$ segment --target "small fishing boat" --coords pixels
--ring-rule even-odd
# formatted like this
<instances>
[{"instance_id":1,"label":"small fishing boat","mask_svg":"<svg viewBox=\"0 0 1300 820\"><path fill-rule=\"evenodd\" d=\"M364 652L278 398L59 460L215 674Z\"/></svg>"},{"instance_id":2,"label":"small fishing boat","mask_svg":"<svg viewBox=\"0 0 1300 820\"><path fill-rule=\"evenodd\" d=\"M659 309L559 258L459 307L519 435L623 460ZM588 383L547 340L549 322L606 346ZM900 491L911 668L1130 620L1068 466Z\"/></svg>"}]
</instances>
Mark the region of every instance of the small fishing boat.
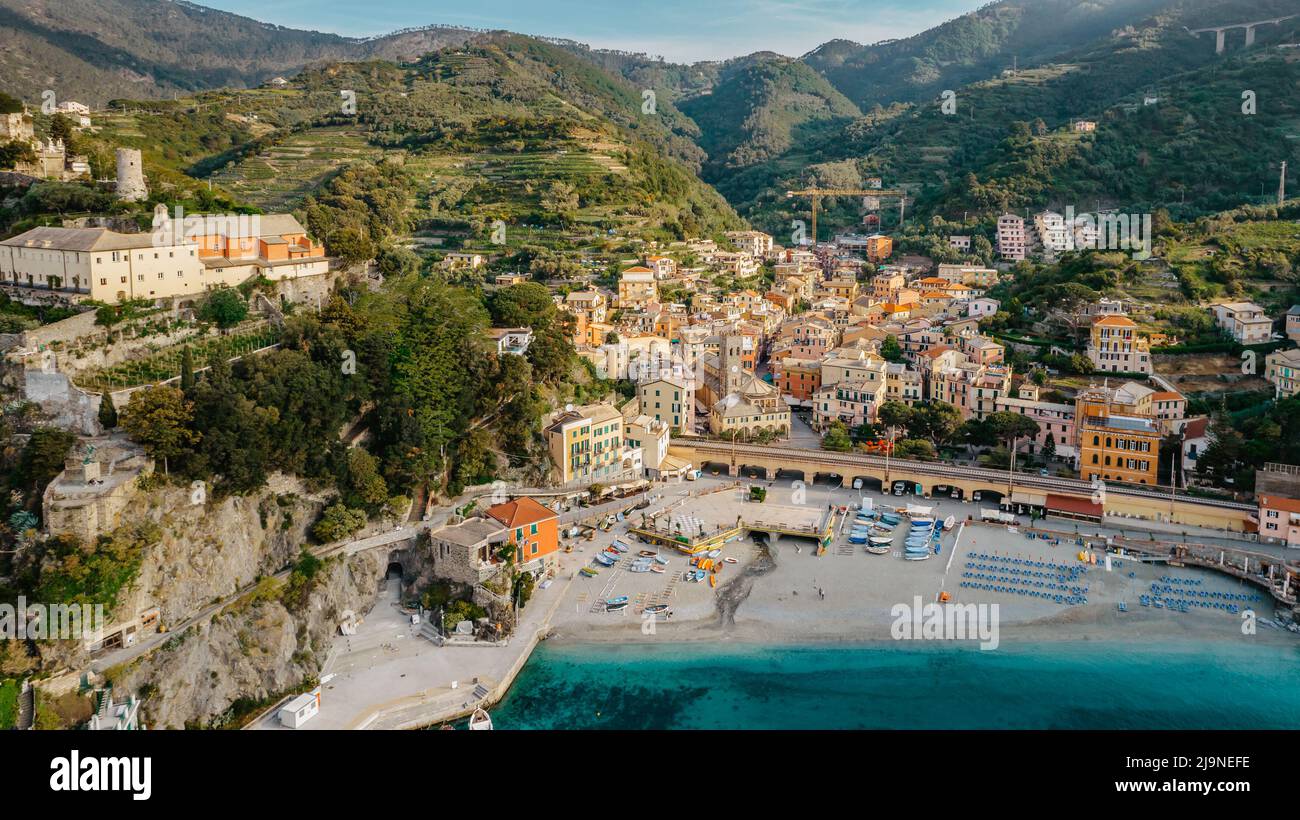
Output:
<instances>
[{"instance_id":1,"label":"small fishing boat","mask_svg":"<svg viewBox=\"0 0 1300 820\"><path fill-rule=\"evenodd\" d=\"M656 552L648 550L642 550L637 554L642 557L647 557L654 558L657 554Z\"/></svg>"},{"instance_id":2,"label":"small fishing boat","mask_svg":"<svg viewBox=\"0 0 1300 820\"><path fill-rule=\"evenodd\" d=\"M659 574L663 574L666 570L662 565L658 564L652 564L649 568L650 571Z\"/></svg>"},{"instance_id":3,"label":"small fishing boat","mask_svg":"<svg viewBox=\"0 0 1300 820\"><path fill-rule=\"evenodd\" d=\"M598 570L589 566L585 566L579 570L579 573L586 577L593 577L598 574Z\"/></svg>"},{"instance_id":4,"label":"small fishing boat","mask_svg":"<svg viewBox=\"0 0 1300 820\"><path fill-rule=\"evenodd\" d=\"M606 553L601 553L594 556L594 560L607 567L613 566L617 561Z\"/></svg>"},{"instance_id":5,"label":"small fishing boat","mask_svg":"<svg viewBox=\"0 0 1300 820\"><path fill-rule=\"evenodd\" d=\"M620 553L626 553L629 551L629 547L621 541L615 540L611 545L611 549L612 549Z\"/></svg>"},{"instance_id":6,"label":"small fishing boat","mask_svg":"<svg viewBox=\"0 0 1300 820\"><path fill-rule=\"evenodd\" d=\"M891 547L886 545L875 545L869 544L865 547L865 551L871 554L875 554L879 555L883 554L887 554L891 551Z\"/></svg>"},{"instance_id":7,"label":"small fishing boat","mask_svg":"<svg viewBox=\"0 0 1300 820\"><path fill-rule=\"evenodd\" d=\"M604 603L607 605L626 604L630 599L626 596L617 596L617 597L606 599Z\"/></svg>"},{"instance_id":8,"label":"small fishing boat","mask_svg":"<svg viewBox=\"0 0 1300 820\"><path fill-rule=\"evenodd\" d=\"M703 570L696 570L694 573L694 577L697 582L702 581L705 577L707 573Z\"/></svg>"},{"instance_id":9,"label":"small fishing boat","mask_svg":"<svg viewBox=\"0 0 1300 820\"><path fill-rule=\"evenodd\" d=\"M888 546L892 544L893 539L889 537L879 536L868 536L868 543L873 545Z\"/></svg>"},{"instance_id":10,"label":"small fishing boat","mask_svg":"<svg viewBox=\"0 0 1300 820\"><path fill-rule=\"evenodd\" d=\"M954 516L950 515L944 520L943 525L943 529L946 531L953 529L956 523L956 520Z\"/></svg>"},{"instance_id":11,"label":"small fishing boat","mask_svg":"<svg viewBox=\"0 0 1300 820\"><path fill-rule=\"evenodd\" d=\"M668 562L668 558L657 555L653 559L654 563L661 565L666 565Z\"/></svg>"},{"instance_id":12,"label":"small fishing boat","mask_svg":"<svg viewBox=\"0 0 1300 820\"><path fill-rule=\"evenodd\" d=\"M724 558L724 562L730 564L734 564L738 563L738 559L729 556Z\"/></svg>"},{"instance_id":13,"label":"small fishing boat","mask_svg":"<svg viewBox=\"0 0 1300 820\"><path fill-rule=\"evenodd\" d=\"M709 578L710 588L716 588L717 584L717 575L710 575Z\"/></svg>"},{"instance_id":14,"label":"small fishing boat","mask_svg":"<svg viewBox=\"0 0 1300 820\"><path fill-rule=\"evenodd\" d=\"M668 609L668 604L656 604L645 607L644 612L654 614L658 614L665 613Z\"/></svg>"},{"instance_id":15,"label":"small fishing boat","mask_svg":"<svg viewBox=\"0 0 1300 820\"><path fill-rule=\"evenodd\" d=\"M910 561L914 561L927 560L930 556L929 551L916 553L910 552L905 553L904 559Z\"/></svg>"},{"instance_id":16,"label":"small fishing boat","mask_svg":"<svg viewBox=\"0 0 1300 820\"><path fill-rule=\"evenodd\" d=\"M634 564L628 568L628 572L639 573L643 573L651 571L651 564Z\"/></svg>"},{"instance_id":17,"label":"small fishing boat","mask_svg":"<svg viewBox=\"0 0 1300 820\"><path fill-rule=\"evenodd\" d=\"M618 603L606 604L605 610L607 613L612 612L616 612L624 610L629 605L625 600L624 602Z\"/></svg>"},{"instance_id":18,"label":"small fishing boat","mask_svg":"<svg viewBox=\"0 0 1300 820\"><path fill-rule=\"evenodd\" d=\"M469 721L468 730L493 730L493 724L488 712L481 708L476 708Z\"/></svg>"},{"instance_id":19,"label":"small fishing boat","mask_svg":"<svg viewBox=\"0 0 1300 820\"><path fill-rule=\"evenodd\" d=\"M721 556L721 549L715 549L707 552L707 557L711 559L716 559Z\"/></svg>"}]
</instances>

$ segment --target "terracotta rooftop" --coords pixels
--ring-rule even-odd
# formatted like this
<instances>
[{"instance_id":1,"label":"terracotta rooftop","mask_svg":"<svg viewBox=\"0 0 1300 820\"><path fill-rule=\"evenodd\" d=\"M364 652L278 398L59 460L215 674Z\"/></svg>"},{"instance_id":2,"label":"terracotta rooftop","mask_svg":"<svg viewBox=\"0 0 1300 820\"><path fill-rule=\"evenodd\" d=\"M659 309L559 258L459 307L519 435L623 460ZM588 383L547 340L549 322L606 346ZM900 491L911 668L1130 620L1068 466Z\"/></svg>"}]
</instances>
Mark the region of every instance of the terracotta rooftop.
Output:
<instances>
[{"instance_id":1,"label":"terracotta rooftop","mask_svg":"<svg viewBox=\"0 0 1300 820\"><path fill-rule=\"evenodd\" d=\"M529 525L553 518L558 518L557 514L529 497L522 497L512 501L490 507L487 511L488 515L510 528L516 528Z\"/></svg>"}]
</instances>

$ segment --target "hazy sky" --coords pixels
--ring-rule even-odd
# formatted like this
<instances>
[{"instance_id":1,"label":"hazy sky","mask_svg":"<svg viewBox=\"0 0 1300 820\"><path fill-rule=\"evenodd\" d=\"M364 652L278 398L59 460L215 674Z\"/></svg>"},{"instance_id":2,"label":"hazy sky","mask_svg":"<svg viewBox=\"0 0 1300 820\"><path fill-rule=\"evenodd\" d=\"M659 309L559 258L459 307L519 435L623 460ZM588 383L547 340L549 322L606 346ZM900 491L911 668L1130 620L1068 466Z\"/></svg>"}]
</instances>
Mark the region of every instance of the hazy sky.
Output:
<instances>
[{"instance_id":1,"label":"hazy sky","mask_svg":"<svg viewBox=\"0 0 1300 820\"><path fill-rule=\"evenodd\" d=\"M280 25L360 37L382 34L401 28L433 24L459 25L573 39L597 47L642 52L680 62L728 58L765 49L797 57L829 39L842 38L866 43L913 34L986 4L987 0L479 0L475 2L440 0L197 0L201 4Z\"/></svg>"}]
</instances>

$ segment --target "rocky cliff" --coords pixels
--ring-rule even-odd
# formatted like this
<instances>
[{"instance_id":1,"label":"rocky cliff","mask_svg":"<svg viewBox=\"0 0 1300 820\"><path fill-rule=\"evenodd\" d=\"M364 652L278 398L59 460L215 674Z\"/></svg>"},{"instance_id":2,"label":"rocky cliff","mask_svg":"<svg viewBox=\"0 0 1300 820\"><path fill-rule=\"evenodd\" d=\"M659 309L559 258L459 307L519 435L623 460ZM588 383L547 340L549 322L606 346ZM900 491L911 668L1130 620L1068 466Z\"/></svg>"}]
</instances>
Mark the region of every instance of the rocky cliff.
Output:
<instances>
[{"instance_id":1,"label":"rocky cliff","mask_svg":"<svg viewBox=\"0 0 1300 820\"><path fill-rule=\"evenodd\" d=\"M318 676L345 611L365 612L373 606L389 558L386 552L311 562L278 579L272 576L296 563L325 498L294 479L274 475L263 490L251 495L214 500L203 497L202 488L166 487L137 491L128 510L121 515L122 527L150 523L161 537L147 549L134 580L120 597L112 619L122 625L156 609L160 624L173 627L254 584L211 619L176 634L163 648L108 673L118 690L147 693L146 723L157 728L226 725L235 717ZM77 659L67 658L69 665L77 669Z\"/></svg>"},{"instance_id":2,"label":"rocky cliff","mask_svg":"<svg viewBox=\"0 0 1300 820\"><path fill-rule=\"evenodd\" d=\"M288 594L291 583L281 586L270 580L201 626L180 633L164 647L114 675L116 687L149 694L144 708L145 722L152 728L181 728L187 726L226 726L241 716L271 705L276 698L319 676L328 655L331 640L345 611L363 612L373 606L387 563L387 554L380 552L327 560L300 601Z\"/></svg>"}]
</instances>

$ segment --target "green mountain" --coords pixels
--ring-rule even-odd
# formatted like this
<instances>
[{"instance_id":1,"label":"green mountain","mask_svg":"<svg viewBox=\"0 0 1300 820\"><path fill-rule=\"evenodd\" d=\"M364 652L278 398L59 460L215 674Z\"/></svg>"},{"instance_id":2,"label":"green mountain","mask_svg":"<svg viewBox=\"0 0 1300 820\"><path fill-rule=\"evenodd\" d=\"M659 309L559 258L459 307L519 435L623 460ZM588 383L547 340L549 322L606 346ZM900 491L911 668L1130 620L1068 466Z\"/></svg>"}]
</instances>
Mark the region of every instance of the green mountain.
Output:
<instances>
[{"instance_id":1,"label":"green mountain","mask_svg":"<svg viewBox=\"0 0 1300 820\"><path fill-rule=\"evenodd\" d=\"M726 194L728 176L736 171L769 161L789 151L798 144L821 139L839 130L861 114L857 107L808 66L798 61L770 54L756 54L730 63L722 70L716 83L709 91L682 101L681 110L693 119L700 129L699 143L708 156L703 175Z\"/></svg>"},{"instance_id":2,"label":"green mountain","mask_svg":"<svg viewBox=\"0 0 1300 820\"><path fill-rule=\"evenodd\" d=\"M755 222L772 227L787 224L804 204L785 200L784 189L817 179L817 168L840 167L844 177L879 175L890 185L906 187L914 199L909 212L915 217L985 218L1005 209L1115 207L1143 211L1165 206L1180 220L1267 199L1276 188L1280 161L1289 159L1295 168L1295 135L1300 133L1300 108L1292 92L1298 79L1294 50L1280 46L1300 39L1300 18L1257 29L1255 47L1244 49L1239 40L1217 56L1212 36L1193 37L1187 29L1210 23L1256 20L1277 14L1282 4L1266 1L1172 3L1163 11L1043 62L954 89L955 112L946 113L938 96L925 101L878 107L821 141L800 145L730 182L731 201ZM842 228L859 222L862 213L849 203L832 204L822 225ZM1096 122L1095 133L1076 133L1070 126L1077 118ZM1243 113L1245 91L1254 92L1255 113Z\"/></svg>"},{"instance_id":3,"label":"green mountain","mask_svg":"<svg viewBox=\"0 0 1300 820\"><path fill-rule=\"evenodd\" d=\"M1001 0L908 38L863 46L846 40L829 41L801 58L824 76L839 90L863 108L899 101L916 101L959 86L998 75L1003 69L1039 63L1142 19L1145 15L1169 4L1167 0Z\"/></svg>"}]
</instances>

